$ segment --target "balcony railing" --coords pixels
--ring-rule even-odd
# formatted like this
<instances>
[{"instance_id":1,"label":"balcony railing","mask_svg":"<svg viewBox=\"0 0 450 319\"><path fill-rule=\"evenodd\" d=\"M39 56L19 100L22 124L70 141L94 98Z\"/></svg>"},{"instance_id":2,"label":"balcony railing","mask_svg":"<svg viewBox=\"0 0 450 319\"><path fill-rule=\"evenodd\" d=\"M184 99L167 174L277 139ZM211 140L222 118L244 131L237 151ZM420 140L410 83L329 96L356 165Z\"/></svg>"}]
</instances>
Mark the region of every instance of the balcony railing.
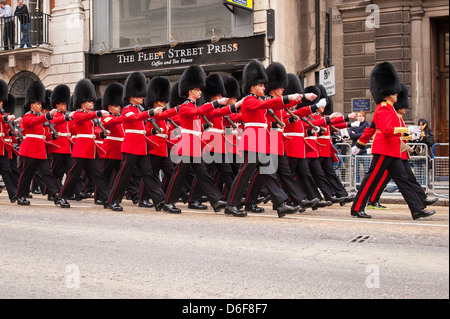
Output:
<instances>
[{"instance_id":1,"label":"balcony railing","mask_svg":"<svg viewBox=\"0 0 450 319\"><path fill-rule=\"evenodd\" d=\"M32 13L29 13L28 16L22 15L23 16L5 17L0 18L0 52L15 49L39 46L43 44L49 44L49 15L41 12L36 12Z\"/></svg>"}]
</instances>

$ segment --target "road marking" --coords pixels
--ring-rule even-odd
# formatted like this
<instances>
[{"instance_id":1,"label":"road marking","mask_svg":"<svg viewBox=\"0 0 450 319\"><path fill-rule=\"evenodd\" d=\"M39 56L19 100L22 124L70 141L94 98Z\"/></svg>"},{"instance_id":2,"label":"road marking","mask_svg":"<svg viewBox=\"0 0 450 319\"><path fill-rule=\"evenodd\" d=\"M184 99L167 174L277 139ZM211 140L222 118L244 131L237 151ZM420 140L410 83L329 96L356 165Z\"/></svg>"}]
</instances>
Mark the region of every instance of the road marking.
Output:
<instances>
[{"instance_id":1,"label":"road marking","mask_svg":"<svg viewBox=\"0 0 450 319\"><path fill-rule=\"evenodd\" d=\"M343 219L325 218L315 217L293 216L292 215L282 218L285 219L307 220L310 221L331 222L338 223L353 223L376 224L390 225L401 226L415 226L432 227L449 228L449 224L430 224L410 222L395 222L370 220L350 219ZM216 213L209 211L182 210L182 213L200 214L209 215L223 215L223 213ZM250 214L247 216L254 217L274 218L278 219L278 216L274 215L260 214ZM49 204L41 204L33 203L33 206L38 206L53 207L58 208L58 206ZM71 208L98 208L101 206L72 206L71 204ZM125 210L124 213L126 213L126 206L124 206Z\"/></svg>"}]
</instances>

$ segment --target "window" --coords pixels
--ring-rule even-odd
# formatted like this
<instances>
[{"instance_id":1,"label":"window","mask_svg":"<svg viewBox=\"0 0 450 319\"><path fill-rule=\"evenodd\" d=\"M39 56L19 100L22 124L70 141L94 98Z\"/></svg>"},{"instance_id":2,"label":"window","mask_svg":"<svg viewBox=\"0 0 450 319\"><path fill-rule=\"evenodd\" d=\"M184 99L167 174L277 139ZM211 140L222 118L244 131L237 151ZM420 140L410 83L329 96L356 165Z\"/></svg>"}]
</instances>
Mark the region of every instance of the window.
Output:
<instances>
[{"instance_id":1,"label":"window","mask_svg":"<svg viewBox=\"0 0 450 319\"><path fill-rule=\"evenodd\" d=\"M92 51L97 54L101 49L114 50L134 48L136 45L149 46L167 45L173 37L180 42L185 42L210 39L214 35L221 37L248 36L253 34L253 25L252 12L245 10L236 10L235 16L224 6L222 0L96 0L93 4L93 33L94 37Z\"/></svg>"}]
</instances>

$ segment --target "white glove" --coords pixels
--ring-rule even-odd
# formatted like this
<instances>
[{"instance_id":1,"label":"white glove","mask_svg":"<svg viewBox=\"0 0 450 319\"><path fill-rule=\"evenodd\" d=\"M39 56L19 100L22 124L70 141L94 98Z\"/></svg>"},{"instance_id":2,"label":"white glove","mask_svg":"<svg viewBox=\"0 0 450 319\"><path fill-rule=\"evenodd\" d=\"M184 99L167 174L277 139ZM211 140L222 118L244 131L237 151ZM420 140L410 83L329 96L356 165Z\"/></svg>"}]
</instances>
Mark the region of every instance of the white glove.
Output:
<instances>
[{"instance_id":1,"label":"white glove","mask_svg":"<svg viewBox=\"0 0 450 319\"><path fill-rule=\"evenodd\" d=\"M352 123L351 126L351 127L355 128L359 128L361 123L360 121L356 121Z\"/></svg>"},{"instance_id":2,"label":"white glove","mask_svg":"<svg viewBox=\"0 0 450 319\"><path fill-rule=\"evenodd\" d=\"M320 128L314 128L310 131L313 133L315 133L315 134L320 132Z\"/></svg>"},{"instance_id":3,"label":"white glove","mask_svg":"<svg viewBox=\"0 0 450 319\"><path fill-rule=\"evenodd\" d=\"M412 139L415 141L416 141L420 140L421 136L421 134L419 133L415 133L412 135Z\"/></svg>"},{"instance_id":4,"label":"white glove","mask_svg":"<svg viewBox=\"0 0 450 319\"><path fill-rule=\"evenodd\" d=\"M323 106L323 108L327 106L327 101L326 99L322 99L317 103L317 107L320 108L322 108Z\"/></svg>"},{"instance_id":5,"label":"white glove","mask_svg":"<svg viewBox=\"0 0 450 319\"><path fill-rule=\"evenodd\" d=\"M354 156L358 155L361 151L361 149L356 146L352 147L352 153Z\"/></svg>"}]
</instances>

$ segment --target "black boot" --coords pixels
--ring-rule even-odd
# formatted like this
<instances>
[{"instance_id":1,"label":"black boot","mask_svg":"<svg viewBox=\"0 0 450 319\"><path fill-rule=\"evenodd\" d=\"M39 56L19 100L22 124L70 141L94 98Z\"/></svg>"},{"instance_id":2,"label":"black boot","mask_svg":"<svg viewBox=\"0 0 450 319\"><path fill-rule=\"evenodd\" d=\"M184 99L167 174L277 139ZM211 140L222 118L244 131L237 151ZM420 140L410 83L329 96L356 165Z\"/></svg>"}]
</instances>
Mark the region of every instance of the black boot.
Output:
<instances>
[{"instance_id":1,"label":"black boot","mask_svg":"<svg viewBox=\"0 0 450 319\"><path fill-rule=\"evenodd\" d=\"M276 208L279 218L283 218L284 217L288 214L294 214L300 211L301 207L299 206L295 207L289 206L284 203L280 205Z\"/></svg>"},{"instance_id":2,"label":"black boot","mask_svg":"<svg viewBox=\"0 0 450 319\"><path fill-rule=\"evenodd\" d=\"M25 198L23 197L21 197L17 199L17 201L18 205L23 206L29 206L31 204L30 201L29 201Z\"/></svg>"},{"instance_id":3,"label":"black boot","mask_svg":"<svg viewBox=\"0 0 450 319\"><path fill-rule=\"evenodd\" d=\"M117 203L111 203L109 207L110 209L114 211L119 212L123 211L123 207L122 207Z\"/></svg>"},{"instance_id":4,"label":"black boot","mask_svg":"<svg viewBox=\"0 0 450 319\"><path fill-rule=\"evenodd\" d=\"M225 214L229 215L233 215L235 217L245 217L247 216L247 212L244 211L240 211L237 206L227 206L225 209Z\"/></svg>"},{"instance_id":5,"label":"black boot","mask_svg":"<svg viewBox=\"0 0 450 319\"><path fill-rule=\"evenodd\" d=\"M211 203L211 205L215 212L218 213L223 209L227 207L227 203L223 201L219 200L217 202L213 203Z\"/></svg>"},{"instance_id":6,"label":"black boot","mask_svg":"<svg viewBox=\"0 0 450 319\"><path fill-rule=\"evenodd\" d=\"M413 220L417 220L421 218L425 218L433 216L437 212L433 211L419 210L421 211L413 212L412 214Z\"/></svg>"},{"instance_id":7,"label":"black boot","mask_svg":"<svg viewBox=\"0 0 450 319\"><path fill-rule=\"evenodd\" d=\"M265 212L265 209L257 206L257 204L250 204L245 206L245 210L248 214L248 212L260 214Z\"/></svg>"},{"instance_id":8,"label":"black boot","mask_svg":"<svg viewBox=\"0 0 450 319\"><path fill-rule=\"evenodd\" d=\"M59 198L59 204L61 208L65 209L70 208L70 204L68 202L65 198L61 198L60 200Z\"/></svg>"},{"instance_id":9,"label":"black boot","mask_svg":"<svg viewBox=\"0 0 450 319\"><path fill-rule=\"evenodd\" d=\"M353 211L351 212L351 216L352 216L364 219L371 219L372 217L371 215L367 215L364 211L359 212Z\"/></svg>"},{"instance_id":10,"label":"black boot","mask_svg":"<svg viewBox=\"0 0 450 319\"><path fill-rule=\"evenodd\" d=\"M200 210L207 210L208 208L209 207L205 205L198 201L193 201L195 202L190 202L188 206L189 209Z\"/></svg>"},{"instance_id":11,"label":"black boot","mask_svg":"<svg viewBox=\"0 0 450 319\"><path fill-rule=\"evenodd\" d=\"M144 208L151 208L155 207L155 205L149 201L147 200L143 200L139 202L139 207Z\"/></svg>"},{"instance_id":12,"label":"black boot","mask_svg":"<svg viewBox=\"0 0 450 319\"><path fill-rule=\"evenodd\" d=\"M181 209L177 208L173 203L169 204L164 204L164 206L163 210L172 214L180 214L182 213Z\"/></svg>"}]
</instances>

